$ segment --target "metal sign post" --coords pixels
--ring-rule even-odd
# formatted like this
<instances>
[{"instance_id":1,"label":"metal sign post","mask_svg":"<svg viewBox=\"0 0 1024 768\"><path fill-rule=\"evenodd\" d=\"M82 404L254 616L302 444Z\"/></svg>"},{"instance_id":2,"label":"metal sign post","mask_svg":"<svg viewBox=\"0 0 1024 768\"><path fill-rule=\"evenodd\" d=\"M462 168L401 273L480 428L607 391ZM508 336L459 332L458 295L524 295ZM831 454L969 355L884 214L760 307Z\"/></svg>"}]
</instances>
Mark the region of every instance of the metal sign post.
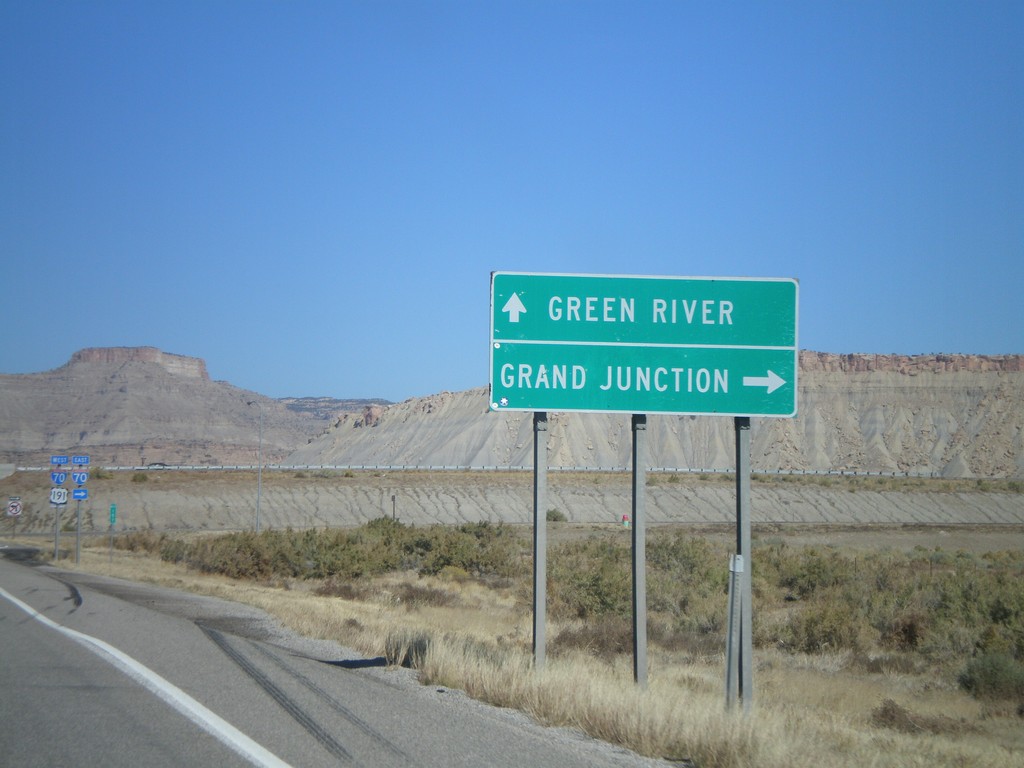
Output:
<instances>
[{"instance_id":1,"label":"metal sign post","mask_svg":"<svg viewBox=\"0 0 1024 768\"><path fill-rule=\"evenodd\" d=\"M109 533L110 537L109 548L109 562L112 563L112 557L117 509L116 504L112 503L110 506L109 519Z\"/></svg>"},{"instance_id":2,"label":"metal sign post","mask_svg":"<svg viewBox=\"0 0 1024 768\"><path fill-rule=\"evenodd\" d=\"M71 476L77 487L73 492L73 497L76 501L76 549L75 560L76 564L80 563L81 547L81 504L82 500L88 499L88 491L85 485L88 481L89 475L87 468L90 462L90 457L86 455L76 455L71 457L72 465L79 468L71 472Z\"/></svg>"},{"instance_id":3,"label":"metal sign post","mask_svg":"<svg viewBox=\"0 0 1024 768\"><path fill-rule=\"evenodd\" d=\"M646 434L647 422L646 415L632 415L633 450L632 497L633 526L632 531L632 551L633 587L632 594L634 665L634 680L642 688L647 688L647 610L646 587L645 522Z\"/></svg>"},{"instance_id":4,"label":"metal sign post","mask_svg":"<svg viewBox=\"0 0 1024 768\"><path fill-rule=\"evenodd\" d=\"M733 709L738 698L739 688L739 674L738 670L739 654L739 639L741 607L740 591L741 593L740 576L743 570L743 556L732 554L730 558L730 569L728 589L727 646L726 655L726 709Z\"/></svg>"},{"instance_id":5,"label":"metal sign post","mask_svg":"<svg viewBox=\"0 0 1024 768\"><path fill-rule=\"evenodd\" d=\"M736 553L730 578L730 628L728 639L727 657L729 664L727 671L727 706L734 707L736 696L742 699L744 712L750 714L753 698L752 592L751 561L750 490L750 419L746 417L735 417L736 455L737 524L736 533ZM731 626L737 617L739 626Z\"/></svg>"},{"instance_id":6,"label":"metal sign post","mask_svg":"<svg viewBox=\"0 0 1024 768\"><path fill-rule=\"evenodd\" d=\"M60 521L60 509L67 499L67 490L60 487L66 479L66 472L60 471L69 461L69 457L65 455L51 455L50 464L55 469L51 473L51 479L55 487L51 488L50 497L50 502L55 511L54 524L54 560L58 561L59 557Z\"/></svg>"},{"instance_id":7,"label":"metal sign post","mask_svg":"<svg viewBox=\"0 0 1024 768\"><path fill-rule=\"evenodd\" d=\"M68 496L68 490L62 487L53 487L50 493L50 503L55 508L54 529L54 560L59 560L60 520L62 507L67 504Z\"/></svg>"},{"instance_id":8,"label":"metal sign post","mask_svg":"<svg viewBox=\"0 0 1024 768\"><path fill-rule=\"evenodd\" d=\"M54 526L55 531L54 538L54 560L55 562L59 560L59 550L60 528L60 505L54 504L55 513Z\"/></svg>"},{"instance_id":9,"label":"metal sign post","mask_svg":"<svg viewBox=\"0 0 1024 768\"><path fill-rule=\"evenodd\" d=\"M548 420L546 412L536 412L533 419L534 433L534 545L533 550L534 568L533 641L534 666L537 670L544 668L546 657L546 575L547 533L546 529L547 465Z\"/></svg>"},{"instance_id":10,"label":"metal sign post","mask_svg":"<svg viewBox=\"0 0 1024 768\"><path fill-rule=\"evenodd\" d=\"M80 563L81 547L81 501L80 499L76 501L76 540L75 561L76 565Z\"/></svg>"}]
</instances>

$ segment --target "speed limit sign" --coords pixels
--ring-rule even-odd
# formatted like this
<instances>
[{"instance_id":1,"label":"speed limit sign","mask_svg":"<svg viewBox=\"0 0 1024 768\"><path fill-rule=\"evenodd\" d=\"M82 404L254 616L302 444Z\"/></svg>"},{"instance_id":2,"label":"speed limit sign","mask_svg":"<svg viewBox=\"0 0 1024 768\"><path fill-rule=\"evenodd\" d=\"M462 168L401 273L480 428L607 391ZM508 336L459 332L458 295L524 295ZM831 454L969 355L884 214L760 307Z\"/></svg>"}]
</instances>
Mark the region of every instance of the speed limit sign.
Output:
<instances>
[{"instance_id":1,"label":"speed limit sign","mask_svg":"<svg viewBox=\"0 0 1024 768\"><path fill-rule=\"evenodd\" d=\"M19 498L10 498L7 507L7 515L13 517L20 516L22 512L22 503Z\"/></svg>"}]
</instances>

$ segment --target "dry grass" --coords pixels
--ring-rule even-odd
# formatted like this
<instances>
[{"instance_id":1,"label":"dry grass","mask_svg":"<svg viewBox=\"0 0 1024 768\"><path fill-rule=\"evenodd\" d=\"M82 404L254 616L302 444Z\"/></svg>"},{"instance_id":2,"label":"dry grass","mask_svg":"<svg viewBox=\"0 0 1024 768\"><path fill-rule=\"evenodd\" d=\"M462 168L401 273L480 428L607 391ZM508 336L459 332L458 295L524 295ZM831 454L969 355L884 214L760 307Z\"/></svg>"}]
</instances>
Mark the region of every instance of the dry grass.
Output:
<instances>
[{"instance_id":1,"label":"dry grass","mask_svg":"<svg viewBox=\"0 0 1024 768\"><path fill-rule=\"evenodd\" d=\"M347 585L292 581L260 585L203 575L135 553L116 551L111 564L105 551L85 549L81 569L174 587L258 606L301 634L341 642L369 656L385 656L391 663L416 666L424 683L460 689L483 701L524 711L541 722L578 728L594 736L650 756L667 757L705 768L816 768L823 766L971 766L999 768L1024 764L1024 736L1016 710L983 705L927 671L918 673L846 653L805 656L758 650L754 712L751 717L725 713L721 657L694 657L651 648L649 689L635 687L628 654L604 663L577 649L550 655L544 671L533 671L529 611L511 587L491 588L456 574L431 578L397 574ZM549 622L549 639L571 626Z\"/></svg>"}]
</instances>

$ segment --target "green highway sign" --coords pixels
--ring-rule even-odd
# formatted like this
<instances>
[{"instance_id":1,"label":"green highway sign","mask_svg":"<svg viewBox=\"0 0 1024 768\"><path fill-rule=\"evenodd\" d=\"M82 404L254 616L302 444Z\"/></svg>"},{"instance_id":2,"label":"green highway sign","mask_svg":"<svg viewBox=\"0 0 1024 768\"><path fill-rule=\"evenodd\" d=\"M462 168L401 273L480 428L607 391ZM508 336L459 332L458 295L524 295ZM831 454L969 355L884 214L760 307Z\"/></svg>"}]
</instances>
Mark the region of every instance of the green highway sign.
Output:
<instances>
[{"instance_id":1,"label":"green highway sign","mask_svg":"<svg viewBox=\"0 0 1024 768\"><path fill-rule=\"evenodd\" d=\"M794 417L797 409L797 280L778 278L712 278L585 275L494 272L491 283L491 408L495 410L564 411Z\"/></svg>"}]
</instances>

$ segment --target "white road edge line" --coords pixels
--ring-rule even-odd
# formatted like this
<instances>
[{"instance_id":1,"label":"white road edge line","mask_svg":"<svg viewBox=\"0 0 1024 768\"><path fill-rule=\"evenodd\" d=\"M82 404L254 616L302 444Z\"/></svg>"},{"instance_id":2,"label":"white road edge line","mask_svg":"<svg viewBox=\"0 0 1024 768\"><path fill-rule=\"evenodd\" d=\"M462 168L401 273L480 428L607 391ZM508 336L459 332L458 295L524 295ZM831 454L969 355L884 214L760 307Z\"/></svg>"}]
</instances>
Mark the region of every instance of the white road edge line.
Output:
<instances>
[{"instance_id":1,"label":"white road edge line","mask_svg":"<svg viewBox=\"0 0 1024 768\"><path fill-rule=\"evenodd\" d=\"M287 763L168 681L133 658L102 640L58 624L4 590L0 587L0 596L8 601L41 623L61 633L95 653L154 694L159 698L228 747L255 765L270 768L291 768Z\"/></svg>"}]
</instances>

